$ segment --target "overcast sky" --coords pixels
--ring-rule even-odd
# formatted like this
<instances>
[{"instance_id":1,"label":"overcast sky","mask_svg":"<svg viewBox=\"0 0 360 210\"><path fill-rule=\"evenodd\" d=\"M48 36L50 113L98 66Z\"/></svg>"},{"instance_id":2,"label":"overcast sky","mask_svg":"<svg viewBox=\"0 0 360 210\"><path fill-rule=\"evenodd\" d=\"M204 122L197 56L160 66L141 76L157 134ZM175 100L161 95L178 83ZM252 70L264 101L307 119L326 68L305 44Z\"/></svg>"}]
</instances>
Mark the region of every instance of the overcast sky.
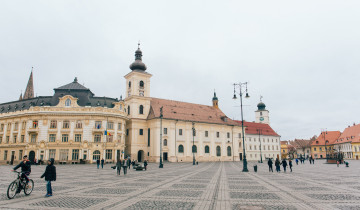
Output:
<instances>
[{"instance_id":1,"label":"overcast sky","mask_svg":"<svg viewBox=\"0 0 360 210\"><path fill-rule=\"evenodd\" d=\"M17 100L21 92L25 89L32 66L34 67L34 81L35 93L39 96L53 95L53 88L72 82L75 77L96 95L118 98L125 93L125 80L123 76L130 72L129 65L134 61L134 53L140 40L143 53L143 61L148 67L147 71L153 75L151 82L151 96L161 98L210 105L215 88L219 100L219 106L228 117L235 119L241 119L239 101L232 100L234 82L249 82L248 88L251 99L244 99L244 120L252 121L256 118L254 113L261 94L270 114L271 127L286 140L297 138L309 138L320 133L322 129L343 131L349 124L360 122L359 96L360 84L360 1L334 1L330 0L304 1L166 1L69 1L4 1L0 1L0 103Z\"/></svg>"}]
</instances>

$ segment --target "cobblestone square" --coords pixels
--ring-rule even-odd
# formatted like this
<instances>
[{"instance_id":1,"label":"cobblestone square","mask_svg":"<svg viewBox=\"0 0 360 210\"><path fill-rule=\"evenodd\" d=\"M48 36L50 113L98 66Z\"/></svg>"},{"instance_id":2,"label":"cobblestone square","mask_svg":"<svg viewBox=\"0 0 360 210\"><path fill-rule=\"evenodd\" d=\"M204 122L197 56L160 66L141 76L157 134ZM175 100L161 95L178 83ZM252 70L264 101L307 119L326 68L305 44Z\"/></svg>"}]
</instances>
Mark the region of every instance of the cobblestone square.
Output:
<instances>
[{"instance_id":1,"label":"cobblestone square","mask_svg":"<svg viewBox=\"0 0 360 210\"><path fill-rule=\"evenodd\" d=\"M159 169L157 163L150 163L147 171L128 170L128 174L124 176L123 171L120 176L116 176L116 171L110 168L111 164L104 165L104 169L97 169L95 165L57 165L57 181L52 183L54 196L45 199L46 187L45 181L39 178L46 166L32 166L32 173L30 177L35 181L35 187L33 193L29 196L25 196L21 193L11 200L7 199L6 194L8 185L14 178L14 173L10 172L12 166L0 166L1 173L0 180L0 209L122 209L360 209L360 183L359 179L360 161L349 161L351 167L347 168L343 165L326 164L321 160L317 160L315 165L305 164L294 165L293 172L269 173L266 163L249 162L249 173L242 173L242 163L236 162L208 162L193 166L192 163L165 163L163 169ZM253 172L253 164L258 164L258 173Z\"/></svg>"}]
</instances>

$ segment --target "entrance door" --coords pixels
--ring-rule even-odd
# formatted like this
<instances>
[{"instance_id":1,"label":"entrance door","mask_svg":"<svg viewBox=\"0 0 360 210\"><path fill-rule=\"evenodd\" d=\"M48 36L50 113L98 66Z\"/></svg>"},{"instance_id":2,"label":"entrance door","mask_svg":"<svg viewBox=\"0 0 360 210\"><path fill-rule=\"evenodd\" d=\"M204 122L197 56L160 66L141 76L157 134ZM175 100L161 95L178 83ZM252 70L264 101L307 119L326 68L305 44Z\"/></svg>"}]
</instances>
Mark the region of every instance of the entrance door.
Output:
<instances>
[{"instance_id":1,"label":"entrance door","mask_svg":"<svg viewBox=\"0 0 360 210\"><path fill-rule=\"evenodd\" d=\"M121 150L117 150L117 159L115 160L120 160L120 154L121 156L120 151Z\"/></svg>"},{"instance_id":2,"label":"entrance door","mask_svg":"<svg viewBox=\"0 0 360 210\"><path fill-rule=\"evenodd\" d=\"M14 165L13 164L15 157L15 151L12 151L11 160L10 165Z\"/></svg>"},{"instance_id":3,"label":"entrance door","mask_svg":"<svg viewBox=\"0 0 360 210\"><path fill-rule=\"evenodd\" d=\"M34 163L35 157L35 152L34 151L30 151L29 154L29 160L32 162L30 163Z\"/></svg>"},{"instance_id":4,"label":"entrance door","mask_svg":"<svg viewBox=\"0 0 360 210\"><path fill-rule=\"evenodd\" d=\"M163 154L163 159L164 161L168 161L168 154L169 153L165 152Z\"/></svg>"},{"instance_id":5,"label":"entrance door","mask_svg":"<svg viewBox=\"0 0 360 210\"><path fill-rule=\"evenodd\" d=\"M243 153L239 153L240 161L243 159L242 154Z\"/></svg>"},{"instance_id":6,"label":"entrance door","mask_svg":"<svg viewBox=\"0 0 360 210\"><path fill-rule=\"evenodd\" d=\"M138 160L137 158L138 162L143 162L144 152L143 150L139 150L138 153Z\"/></svg>"},{"instance_id":7,"label":"entrance door","mask_svg":"<svg viewBox=\"0 0 360 210\"><path fill-rule=\"evenodd\" d=\"M359 156L357 154L356 156L356 160L359 160Z\"/></svg>"}]
</instances>

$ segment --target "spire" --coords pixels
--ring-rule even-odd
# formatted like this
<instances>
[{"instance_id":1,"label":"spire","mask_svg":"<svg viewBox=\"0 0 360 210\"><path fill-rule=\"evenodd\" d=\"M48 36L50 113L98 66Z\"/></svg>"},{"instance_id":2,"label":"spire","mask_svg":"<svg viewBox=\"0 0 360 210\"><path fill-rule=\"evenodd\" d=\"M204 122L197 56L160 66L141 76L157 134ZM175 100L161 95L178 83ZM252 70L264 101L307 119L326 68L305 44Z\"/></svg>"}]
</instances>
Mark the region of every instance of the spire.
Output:
<instances>
[{"instance_id":1,"label":"spire","mask_svg":"<svg viewBox=\"0 0 360 210\"><path fill-rule=\"evenodd\" d=\"M33 66L31 72L31 73L29 78L25 92L23 96L23 100L24 99L34 98L34 93L33 78Z\"/></svg>"},{"instance_id":2,"label":"spire","mask_svg":"<svg viewBox=\"0 0 360 210\"><path fill-rule=\"evenodd\" d=\"M138 44L138 48L135 52L135 61L130 65L130 69L133 70L139 70L144 71L147 69L146 65L142 62L142 51L140 49L140 41Z\"/></svg>"},{"instance_id":3,"label":"spire","mask_svg":"<svg viewBox=\"0 0 360 210\"><path fill-rule=\"evenodd\" d=\"M213 106L214 108L218 108L218 98L217 98L215 90L214 91L214 97L212 98Z\"/></svg>"},{"instance_id":4,"label":"spire","mask_svg":"<svg viewBox=\"0 0 360 210\"><path fill-rule=\"evenodd\" d=\"M22 91L19 98L19 101L23 99L22 96Z\"/></svg>"}]
</instances>

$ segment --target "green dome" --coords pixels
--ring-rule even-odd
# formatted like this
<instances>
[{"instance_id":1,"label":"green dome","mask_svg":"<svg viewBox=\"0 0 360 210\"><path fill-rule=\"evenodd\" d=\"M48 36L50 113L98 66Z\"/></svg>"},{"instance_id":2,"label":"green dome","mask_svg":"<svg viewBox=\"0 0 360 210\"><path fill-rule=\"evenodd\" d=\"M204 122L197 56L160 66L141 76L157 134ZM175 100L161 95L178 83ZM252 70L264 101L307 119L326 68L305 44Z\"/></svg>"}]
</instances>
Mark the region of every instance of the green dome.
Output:
<instances>
[{"instance_id":1,"label":"green dome","mask_svg":"<svg viewBox=\"0 0 360 210\"><path fill-rule=\"evenodd\" d=\"M262 102L258 103L257 108L258 106L258 110L265 110L266 105Z\"/></svg>"}]
</instances>

